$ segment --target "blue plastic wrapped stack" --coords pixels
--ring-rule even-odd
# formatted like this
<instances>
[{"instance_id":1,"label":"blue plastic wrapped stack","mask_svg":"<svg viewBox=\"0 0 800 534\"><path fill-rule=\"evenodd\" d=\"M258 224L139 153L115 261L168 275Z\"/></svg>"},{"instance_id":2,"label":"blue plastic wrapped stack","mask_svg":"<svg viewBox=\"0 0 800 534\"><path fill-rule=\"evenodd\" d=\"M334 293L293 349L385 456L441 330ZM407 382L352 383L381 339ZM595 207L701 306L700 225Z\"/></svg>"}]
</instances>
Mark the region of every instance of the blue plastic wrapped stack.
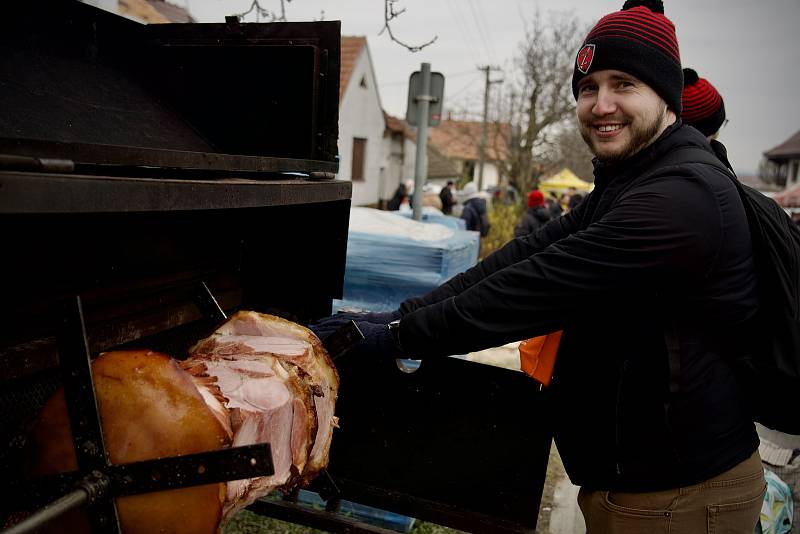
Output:
<instances>
[{"instance_id":1,"label":"blue plastic wrapped stack","mask_svg":"<svg viewBox=\"0 0 800 534\"><path fill-rule=\"evenodd\" d=\"M340 503L339 513L350 518L386 529L402 533L407 533L411 531L416 519L391 512L363 505L345 500L341 500ZM310 505L319 509L324 507L326 503L316 493L300 489L298 496L298 502Z\"/></svg>"},{"instance_id":2,"label":"blue plastic wrapped stack","mask_svg":"<svg viewBox=\"0 0 800 534\"><path fill-rule=\"evenodd\" d=\"M410 297L421 295L438 286L453 276L476 264L479 251L479 233L452 228L462 222L458 219L442 215L437 216L447 225L430 222L418 222L393 212L388 212L367 208L352 208L351 213L345 276L344 300L335 302L335 308L355 307L373 311L384 311L396 309L402 301ZM428 216L429 221L437 220L436 216Z\"/></svg>"},{"instance_id":3,"label":"blue plastic wrapped stack","mask_svg":"<svg viewBox=\"0 0 800 534\"><path fill-rule=\"evenodd\" d=\"M454 230L466 230L466 225L464 220L458 217L449 216L434 208L424 207L422 215L422 222L427 223L434 223L443 225ZM390 213L399 215L412 220L413 213L410 209L406 211L395 211Z\"/></svg>"}]
</instances>

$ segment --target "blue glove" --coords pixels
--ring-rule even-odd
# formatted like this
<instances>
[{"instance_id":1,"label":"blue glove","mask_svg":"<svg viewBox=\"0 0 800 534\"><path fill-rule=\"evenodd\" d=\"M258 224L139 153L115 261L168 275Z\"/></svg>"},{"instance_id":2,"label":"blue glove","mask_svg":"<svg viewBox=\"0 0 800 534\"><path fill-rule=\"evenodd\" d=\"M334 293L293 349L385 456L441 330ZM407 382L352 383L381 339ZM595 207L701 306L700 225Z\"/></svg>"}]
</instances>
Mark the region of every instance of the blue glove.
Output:
<instances>
[{"instance_id":1,"label":"blue glove","mask_svg":"<svg viewBox=\"0 0 800 534\"><path fill-rule=\"evenodd\" d=\"M368 313L352 312L344 312L335 314L329 317L324 318L312 324L308 327L321 339L323 339L352 320L357 322L362 321L378 324L385 324L401 318L400 309L389 312L372 312Z\"/></svg>"},{"instance_id":2,"label":"blue glove","mask_svg":"<svg viewBox=\"0 0 800 534\"><path fill-rule=\"evenodd\" d=\"M378 324L361 320L363 321L355 321L357 326L364 336L364 339L351 349L353 353L369 357L408 358L397 343L394 337L386 324Z\"/></svg>"}]
</instances>

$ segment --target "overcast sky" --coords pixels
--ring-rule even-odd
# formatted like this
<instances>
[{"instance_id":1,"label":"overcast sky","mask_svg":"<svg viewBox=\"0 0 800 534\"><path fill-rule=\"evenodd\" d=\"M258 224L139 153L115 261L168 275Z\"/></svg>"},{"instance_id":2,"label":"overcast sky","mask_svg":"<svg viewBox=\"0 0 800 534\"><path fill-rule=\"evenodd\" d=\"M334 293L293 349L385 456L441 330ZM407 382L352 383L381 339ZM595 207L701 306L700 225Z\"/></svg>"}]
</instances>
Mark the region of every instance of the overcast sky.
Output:
<instances>
[{"instance_id":1,"label":"overcast sky","mask_svg":"<svg viewBox=\"0 0 800 534\"><path fill-rule=\"evenodd\" d=\"M694 68L717 88L724 98L729 123L719 139L728 146L731 162L740 174L756 173L762 152L782 142L800 128L800 42L800 0L665 0L665 12L677 27L683 66ZM542 10L570 10L588 24L595 22L603 15L621 8L623 0L404 0L396 5L407 10L392 26L395 36L411 44L420 44L436 36L437 42L417 53L409 52L378 33L383 25L383 0L292 0L286 6L288 21L320 20L341 20L343 35L366 35L377 78L383 107L391 114L404 117L406 109L408 76L424 62L431 62L432 70L442 72L446 78L445 108L456 109L471 106L480 114L483 79L476 66L486 64L508 66L524 34L524 20L530 17L537 6ZM223 22L226 15L247 11L253 0L170 0L186 7L199 22ZM278 0L259 0L262 7L278 10L280 5ZM245 21L255 22L252 13Z\"/></svg>"}]
</instances>

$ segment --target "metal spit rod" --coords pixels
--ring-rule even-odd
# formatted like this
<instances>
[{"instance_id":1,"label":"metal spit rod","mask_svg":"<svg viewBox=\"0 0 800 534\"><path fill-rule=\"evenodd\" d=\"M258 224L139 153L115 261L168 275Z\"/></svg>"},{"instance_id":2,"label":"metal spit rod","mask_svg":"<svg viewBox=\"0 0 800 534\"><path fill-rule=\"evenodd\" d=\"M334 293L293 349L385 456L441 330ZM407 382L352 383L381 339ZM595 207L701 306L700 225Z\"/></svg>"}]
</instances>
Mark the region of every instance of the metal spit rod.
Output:
<instances>
[{"instance_id":1,"label":"metal spit rod","mask_svg":"<svg viewBox=\"0 0 800 534\"><path fill-rule=\"evenodd\" d=\"M80 508L86 505L90 505L100 499L107 493L110 483L109 479L96 470L78 484L74 490L39 510L19 523L3 531L2 534L27 534L35 532L46 524L71 510Z\"/></svg>"}]
</instances>

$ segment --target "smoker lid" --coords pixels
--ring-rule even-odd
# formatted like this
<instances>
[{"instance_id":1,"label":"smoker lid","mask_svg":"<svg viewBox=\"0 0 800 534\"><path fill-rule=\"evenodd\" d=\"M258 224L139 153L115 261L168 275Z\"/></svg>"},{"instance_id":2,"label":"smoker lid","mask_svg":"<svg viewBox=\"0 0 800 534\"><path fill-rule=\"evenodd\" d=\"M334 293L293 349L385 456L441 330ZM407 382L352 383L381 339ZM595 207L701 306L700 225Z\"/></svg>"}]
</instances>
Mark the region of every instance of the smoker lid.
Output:
<instances>
[{"instance_id":1,"label":"smoker lid","mask_svg":"<svg viewBox=\"0 0 800 534\"><path fill-rule=\"evenodd\" d=\"M79 163L225 171L288 172L337 172L338 86L340 31L339 22L256 24L183 24L143 25L75 1L44 0L9 4L0 25L0 152L15 155L69 159Z\"/></svg>"}]
</instances>

